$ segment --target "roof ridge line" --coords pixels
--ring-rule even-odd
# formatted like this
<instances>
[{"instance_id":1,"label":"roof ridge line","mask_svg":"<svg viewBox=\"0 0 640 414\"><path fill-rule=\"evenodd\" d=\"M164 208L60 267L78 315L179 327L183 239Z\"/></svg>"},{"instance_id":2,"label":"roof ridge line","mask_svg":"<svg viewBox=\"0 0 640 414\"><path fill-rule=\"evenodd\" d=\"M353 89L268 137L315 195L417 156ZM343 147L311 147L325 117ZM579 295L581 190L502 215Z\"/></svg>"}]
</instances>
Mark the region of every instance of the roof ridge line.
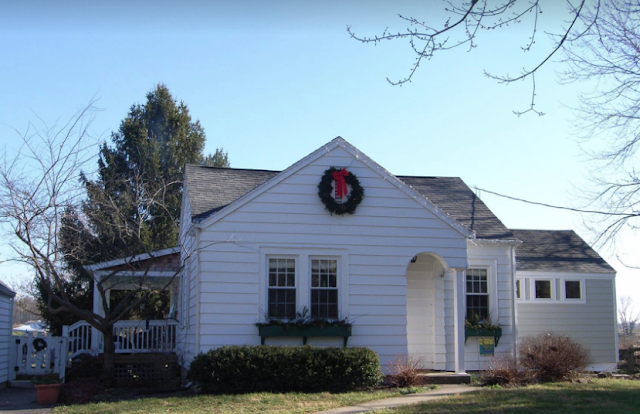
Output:
<instances>
[{"instance_id":1,"label":"roof ridge line","mask_svg":"<svg viewBox=\"0 0 640 414\"><path fill-rule=\"evenodd\" d=\"M257 169L246 168L224 167L218 167L202 165L194 164L184 164L187 166L191 166L199 168L213 169L220 170L224 170L245 171L252 171L269 172L278 173L282 172L281 170L277 170Z\"/></svg>"}]
</instances>

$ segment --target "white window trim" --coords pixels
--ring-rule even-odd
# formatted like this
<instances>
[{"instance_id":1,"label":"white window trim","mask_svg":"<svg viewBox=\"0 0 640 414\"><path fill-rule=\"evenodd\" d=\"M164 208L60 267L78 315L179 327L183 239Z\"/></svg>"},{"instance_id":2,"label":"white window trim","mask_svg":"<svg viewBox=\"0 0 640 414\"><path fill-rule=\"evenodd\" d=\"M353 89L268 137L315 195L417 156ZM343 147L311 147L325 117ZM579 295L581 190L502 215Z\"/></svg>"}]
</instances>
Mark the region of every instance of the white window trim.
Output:
<instances>
[{"instance_id":1,"label":"white window trim","mask_svg":"<svg viewBox=\"0 0 640 414\"><path fill-rule=\"evenodd\" d=\"M586 304L586 283L585 279L575 278L567 277L569 278L559 278L560 282L561 292L560 300L564 303L569 304ZM580 283L580 293L581 299L572 299L566 297L566 283L564 283L568 281L574 281Z\"/></svg>"},{"instance_id":2,"label":"white window trim","mask_svg":"<svg viewBox=\"0 0 640 414\"><path fill-rule=\"evenodd\" d=\"M348 273L348 254L347 250L333 249L310 248L286 246L288 247L278 247L260 248L259 273L259 299L258 320L263 320L268 314L268 258L294 258L296 262L296 313L305 307L311 311L311 259L334 259L338 261L338 315L340 319L348 317L349 278Z\"/></svg>"},{"instance_id":3,"label":"white window trim","mask_svg":"<svg viewBox=\"0 0 640 414\"><path fill-rule=\"evenodd\" d=\"M531 278L531 292L530 296L532 301L537 302L551 302L556 301L556 278L550 277L547 278L543 277L539 277L535 278ZM550 298L536 298L536 281L549 281L550 283L551 291Z\"/></svg>"},{"instance_id":4,"label":"white window trim","mask_svg":"<svg viewBox=\"0 0 640 414\"><path fill-rule=\"evenodd\" d=\"M498 293L497 278L497 260L493 259L479 259L469 258L469 269L487 269L487 282L488 284L487 289L489 296L489 318L492 324L498 324L499 322ZM466 316L467 309L466 298L467 300L466 281L466 270L465 272L464 295L464 311Z\"/></svg>"},{"instance_id":5,"label":"white window trim","mask_svg":"<svg viewBox=\"0 0 640 414\"><path fill-rule=\"evenodd\" d=\"M526 279L522 278L516 278L514 282L514 289L515 297L517 302L521 301L525 301L527 299L526 290ZM519 282L520 288L520 297L517 296L517 291L516 286Z\"/></svg>"},{"instance_id":6,"label":"white window trim","mask_svg":"<svg viewBox=\"0 0 640 414\"><path fill-rule=\"evenodd\" d=\"M602 280L610 280L611 278L605 274L603 278L601 275L579 274L567 274L548 276L542 274L528 273L524 273L515 278L521 281L521 293L522 297L519 299L516 298L516 302L532 303L536 302L541 303L547 303L552 302L556 304L565 304L570 305L583 304L587 304L587 297L586 286L587 280L593 279ZM551 280L552 290L552 299L535 298L535 280ZM580 282L581 295L581 299L566 299L565 281L576 281Z\"/></svg>"}]
</instances>

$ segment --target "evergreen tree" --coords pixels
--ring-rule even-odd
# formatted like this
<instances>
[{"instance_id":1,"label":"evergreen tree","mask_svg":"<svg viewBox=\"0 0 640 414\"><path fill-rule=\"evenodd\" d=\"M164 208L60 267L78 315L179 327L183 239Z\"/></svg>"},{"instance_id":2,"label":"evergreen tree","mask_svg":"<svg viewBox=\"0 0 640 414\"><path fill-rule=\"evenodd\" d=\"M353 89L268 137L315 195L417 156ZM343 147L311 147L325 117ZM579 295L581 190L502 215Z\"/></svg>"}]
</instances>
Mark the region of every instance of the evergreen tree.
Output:
<instances>
[{"instance_id":1,"label":"evergreen tree","mask_svg":"<svg viewBox=\"0 0 640 414\"><path fill-rule=\"evenodd\" d=\"M205 134L199 122L192 119L185 103L175 101L165 85L161 84L147 94L147 103L133 105L117 131L111 134L111 146L105 142L100 149L97 175L94 180L82 174L81 181L87 196L79 211L66 211L61 228L61 245L69 278L65 283L68 295L78 307L92 309L93 279L84 269L85 265L121 258L177 245L177 222L179 218L184 168L185 163L200 164L204 163L228 167L228 155L221 149L217 149L214 155L203 157ZM53 332L59 334L63 325L75 322L77 316L65 313L53 315L47 310L47 291L40 286L39 304L44 318ZM159 294L151 299L151 303L164 303ZM122 228L131 230L123 233Z\"/></svg>"},{"instance_id":2,"label":"evergreen tree","mask_svg":"<svg viewBox=\"0 0 640 414\"><path fill-rule=\"evenodd\" d=\"M202 164L206 166L212 167L229 168L230 165L228 159L228 154L220 148L216 148L215 154L210 154L206 156L203 160Z\"/></svg>"},{"instance_id":3,"label":"evergreen tree","mask_svg":"<svg viewBox=\"0 0 640 414\"><path fill-rule=\"evenodd\" d=\"M98 179L87 183L91 202L91 187L96 186L109 192L131 218L135 218L144 224L140 236L145 248L149 250L155 250L175 246L177 242L177 228L175 224L179 216L181 199L182 180L186 163L201 163L203 159L202 153L205 139L205 134L199 122L192 120L186 105L175 101L166 86L161 84L148 94L146 105L134 105L116 133L112 135L113 148L104 144L100 153ZM159 203L150 203L150 211L141 212L131 210L130 195L143 199L157 199ZM126 186L128 191L123 192L121 186Z\"/></svg>"}]
</instances>

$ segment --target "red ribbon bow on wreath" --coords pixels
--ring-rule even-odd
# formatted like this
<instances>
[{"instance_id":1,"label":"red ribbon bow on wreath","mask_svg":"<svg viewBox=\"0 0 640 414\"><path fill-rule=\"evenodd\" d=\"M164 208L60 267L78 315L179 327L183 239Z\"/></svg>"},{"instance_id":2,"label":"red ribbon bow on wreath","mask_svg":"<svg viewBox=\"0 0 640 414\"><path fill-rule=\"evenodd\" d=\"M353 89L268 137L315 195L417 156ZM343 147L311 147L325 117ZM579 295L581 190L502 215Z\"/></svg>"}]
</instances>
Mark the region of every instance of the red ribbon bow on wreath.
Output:
<instances>
[{"instance_id":1,"label":"red ribbon bow on wreath","mask_svg":"<svg viewBox=\"0 0 640 414\"><path fill-rule=\"evenodd\" d=\"M341 198L347 195L347 185L345 181L345 177L350 173L345 169L341 169L343 170L333 172L333 178L335 182L336 197Z\"/></svg>"}]
</instances>

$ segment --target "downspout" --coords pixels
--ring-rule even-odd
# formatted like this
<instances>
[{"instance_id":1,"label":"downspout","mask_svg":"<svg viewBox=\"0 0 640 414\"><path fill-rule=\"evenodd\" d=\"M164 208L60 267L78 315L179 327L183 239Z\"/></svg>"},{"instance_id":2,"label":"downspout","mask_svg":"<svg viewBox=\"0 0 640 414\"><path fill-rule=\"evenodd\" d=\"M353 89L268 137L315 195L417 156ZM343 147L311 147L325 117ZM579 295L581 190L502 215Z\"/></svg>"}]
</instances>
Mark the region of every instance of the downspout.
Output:
<instances>
[{"instance_id":1,"label":"downspout","mask_svg":"<svg viewBox=\"0 0 640 414\"><path fill-rule=\"evenodd\" d=\"M517 321L515 282L516 265L515 258L515 246L511 245L510 248L511 272L511 282L512 290L511 288L512 304L512 324L513 344L512 353L514 360L517 358L517 344L518 340ZM521 293L522 291L522 285L521 287Z\"/></svg>"},{"instance_id":2,"label":"downspout","mask_svg":"<svg viewBox=\"0 0 640 414\"><path fill-rule=\"evenodd\" d=\"M619 345L619 334L618 317L617 302L616 279L617 275L615 272L612 279L613 294L614 292L613 298L613 302L614 306L613 307L614 313L613 317L614 321L614 327L615 349L615 358L616 366L619 361L619 351L618 353ZM586 287L585 290L586 292Z\"/></svg>"},{"instance_id":3,"label":"downspout","mask_svg":"<svg viewBox=\"0 0 640 414\"><path fill-rule=\"evenodd\" d=\"M201 352L200 346L201 342L201 295L201 266L200 243L200 238L202 229L196 225L195 230L196 232L195 249L194 251L196 255L196 275L195 279L196 295L195 299L196 311L196 316L195 314L196 322L196 332L195 355Z\"/></svg>"}]
</instances>

